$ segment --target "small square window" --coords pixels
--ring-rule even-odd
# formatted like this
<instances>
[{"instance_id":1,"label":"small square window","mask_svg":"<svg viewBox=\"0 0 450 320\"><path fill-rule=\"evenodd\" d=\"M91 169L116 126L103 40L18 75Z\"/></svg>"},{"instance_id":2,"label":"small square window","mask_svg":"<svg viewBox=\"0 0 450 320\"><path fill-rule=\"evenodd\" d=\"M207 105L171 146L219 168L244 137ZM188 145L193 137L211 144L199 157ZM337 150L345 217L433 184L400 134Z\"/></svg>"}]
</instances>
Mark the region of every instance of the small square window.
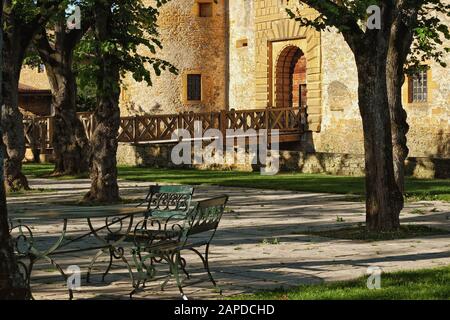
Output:
<instances>
[{"instance_id":1,"label":"small square window","mask_svg":"<svg viewBox=\"0 0 450 320\"><path fill-rule=\"evenodd\" d=\"M237 40L236 43L236 48L239 48L248 47L248 40L246 39L239 39L241 40Z\"/></svg>"},{"instance_id":2,"label":"small square window","mask_svg":"<svg viewBox=\"0 0 450 320\"><path fill-rule=\"evenodd\" d=\"M212 17L213 13L213 4L209 2L207 3L198 3L199 9L199 17Z\"/></svg>"},{"instance_id":3,"label":"small square window","mask_svg":"<svg viewBox=\"0 0 450 320\"><path fill-rule=\"evenodd\" d=\"M201 74L188 74L187 77L187 101L201 101L202 99L202 81Z\"/></svg>"}]
</instances>

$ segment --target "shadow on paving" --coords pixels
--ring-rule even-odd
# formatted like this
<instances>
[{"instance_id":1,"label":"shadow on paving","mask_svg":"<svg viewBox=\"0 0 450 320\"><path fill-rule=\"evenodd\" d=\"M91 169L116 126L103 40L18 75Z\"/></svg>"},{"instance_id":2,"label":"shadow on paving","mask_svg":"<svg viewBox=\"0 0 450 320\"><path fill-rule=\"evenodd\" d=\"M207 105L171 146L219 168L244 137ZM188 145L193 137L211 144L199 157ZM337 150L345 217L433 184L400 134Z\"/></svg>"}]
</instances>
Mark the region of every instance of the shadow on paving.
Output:
<instances>
[{"instance_id":1,"label":"shadow on paving","mask_svg":"<svg viewBox=\"0 0 450 320\"><path fill-rule=\"evenodd\" d=\"M197 186L195 194L195 201L225 193L231 198L211 247L210 262L212 273L226 294L247 293L268 289L286 288L306 283L317 283L326 280L340 280L340 277L353 278L365 273L367 266L376 265L392 269L404 266L431 267L439 263L450 263L449 235L420 237L421 244L413 247L410 240L398 241L381 241L376 246L364 241L338 240L304 234L310 230L324 230L347 227L365 221L363 202L338 201L343 196L324 194L223 187ZM123 263L115 261L112 271L104 283L100 283L101 273L106 269L107 255L103 256L95 268L93 283L84 284L89 259L98 251L92 250L86 252L56 256L56 260L64 269L73 264L81 266L83 276L82 291L75 293L75 299L127 299L131 288L128 273ZM16 197L8 200L10 212L20 208L39 208L56 200L71 201L81 197L89 185L89 180L53 180L37 179L32 181L34 187L48 187L56 192L39 195ZM38 297L53 299L67 299L64 282L59 274L55 273L47 263L38 263L33 274L32 283ZM401 215L402 223L418 223L450 229L450 222L447 217L450 212L449 204L428 202L409 205L413 207L427 205L439 207L439 212L430 212L424 215ZM187 253L188 269L206 281L186 287L186 293L197 299L208 298L220 298L208 281L200 260ZM164 293L160 291L156 283L143 292L137 294L134 299L179 299L178 291L172 280ZM57 241L57 224L42 220L31 223L40 231L36 233L40 244L46 246ZM121 182L121 196L145 197L150 183ZM71 237L79 235L88 228L84 221L78 219L73 225ZM89 237L84 244L100 244ZM277 239L277 244L266 243L268 239ZM129 255L131 247L129 243L124 246ZM338 222L340 216L345 222ZM79 247L79 243L72 246Z\"/></svg>"}]
</instances>

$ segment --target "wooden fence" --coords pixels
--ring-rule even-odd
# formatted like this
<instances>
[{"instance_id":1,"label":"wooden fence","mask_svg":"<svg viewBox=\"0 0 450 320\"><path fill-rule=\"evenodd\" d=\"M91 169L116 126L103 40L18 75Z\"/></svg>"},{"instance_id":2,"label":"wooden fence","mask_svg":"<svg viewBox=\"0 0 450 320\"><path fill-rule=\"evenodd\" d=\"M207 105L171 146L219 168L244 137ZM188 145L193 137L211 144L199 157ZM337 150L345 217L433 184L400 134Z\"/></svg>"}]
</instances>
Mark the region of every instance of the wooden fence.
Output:
<instances>
[{"instance_id":1,"label":"wooden fence","mask_svg":"<svg viewBox=\"0 0 450 320\"><path fill-rule=\"evenodd\" d=\"M173 142L172 135L177 129L186 129L194 138L195 122L201 120L203 133L209 129L218 129L225 138L228 129L248 131L250 129L258 130L267 129L270 136L272 130L279 130L279 136L280 142L291 141L298 141L305 128L307 122L305 109L301 110L292 108L266 108L268 109L237 110L203 113L186 112L177 114L161 115L152 115L125 117L121 117L117 141L127 143L156 143ZM53 117L34 117L24 119L25 138L27 147L36 148L43 150L52 148L51 144L53 133ZM79 113L78 116L83 124L88 138L92 137L96 126L92 113Z\"/></svg>"}]
</instances>

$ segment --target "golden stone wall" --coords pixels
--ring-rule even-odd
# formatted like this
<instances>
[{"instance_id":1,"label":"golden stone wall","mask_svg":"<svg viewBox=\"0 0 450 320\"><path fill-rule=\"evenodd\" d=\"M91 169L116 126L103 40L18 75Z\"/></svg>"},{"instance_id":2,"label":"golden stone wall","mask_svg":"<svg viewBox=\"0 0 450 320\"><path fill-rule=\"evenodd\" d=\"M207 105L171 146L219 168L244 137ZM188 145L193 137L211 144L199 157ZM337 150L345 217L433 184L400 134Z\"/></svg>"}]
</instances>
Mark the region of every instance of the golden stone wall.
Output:
<instances>
[{"instance_id":1,"label":"golden stone wall","mask_svg":"<svg viewBox=\"0 0 450 320\"><path fill-rule=\"evenodd\" d=\"M314 144L316 151L338 153L364 154L362 123L358 106L358 97L357 93L358 85L356 73L356 65L351 51L341 35L335 32L322 32L323 105L322 128L320 133L313 136ZM410 130L407 136L411 157L423 157L450 158L450 88L448 84L450 80L448 68L443 68L439 64L430 61L428 75L428 101L420 103L408 103L408 85L407 80L403 87L403 103L408 115L408 122ZM450 60L448 54L445 61L450 65ZM450 45L447 41L446 46Z\"/></svg>"},{"instance_id":2,"label":"golden stone wall","mask_svg":"<svg viewBox=\"0 0 450 320\"><path fill-rule=\"evenodd\" d=\"M229 95L229 107L238 110L256 108L255 100L256 96L255 75L256 68L255 59L256 48L255 29L255 1L243 0L229 0Z\"/></svg>"},{"instance_id":3,"label":"golden stone wall","mask_svg":"<svg viewBox=\"0 0 450 320\"><path fill-rule=\"evenodd\" d=\"M39 89L50 90L50 85L47 76L45 72L40 72L35 68L23 67L21 71L19 83Z\"/></svg>"},{"instance_id":4,"label":"golden stone wall","mask_svg":"<svg viewBox=\"0 0 450 320\"><path fill-rule=\"evenodd\" d=\"M164 74L159 78L154 78L154 87L148 87L145 83L137 84L128 77L122 96L122 110L124 114L161 113L171 113L183 111L210 111L228 108L247 109L277 107L276 63L285 49L294 46L301 49L307 60L307 90L308 122L311 133L303 138L318 152L364 154L361 117L359 113L357 92L358 86L356 67L353 55L341 34L334 31L319 32L301 27L287 16L285 9L289 7L295 10L298 5L296 1L268 0L237 0L219 1L212 18L198 18L195 13L195 0L173 0L161 10L161 32L164 49L158 56L175 63L182 73L178 76ZM407 84L404 89L404 102L411 128L408 136L411 157L450 157L450 95L448 70L430 62L431 69L428 74L429 82L429 102L409 104L407 100ZM183 75L192 71L201 71L205 76L205 101L197 105L183 104ZM303 15L314 16L316 12L305 6L300 6Z\"/></svg>"},{"instance_id":5,"label":"golden stone wall","mask_svg":"<svg viewBox=\"0 0 450 320\"><path fill-rule=\"evenodd\" d=\"M129 76L125 79L121 96L121 109L123 115L146 114L168 114L188 111L205 112L220 110L225 108L227 97L226 82L227 66L226 23L227 17L224 8L224 0L219 0L217 4L213 4L212 17L198 17L198 2L213 2L213 0L173 0L162 6L160 10L160 16L158 22L161 40L164 48L156 53L157 57L168 61L175 65L180 71L180 75L174 75L164 71L160 77L153 77L153 86L148 86L146 82L138 83ZM198 72L202 74L202 86L203 96L201 103L186 103L183 98L183 80L189 72ZM154 0L146 0L150 4L154 4ZM152 53L143 51L144 55Z\"/></svg>"},{"instance_id":6,"label":"golden stone wall","mask_svg":"<svg viewBox=\"0 0 450 320\"><path fill-rule=\"evenodd\" d=\"M429 156L450 158L450 89L449 84L450 80L448 67L445 69L435 63L430 63L431 68L428 72L428 94L429 98L428 102L422 103L408 103L407 94L407 84L404 85L403 90L405 92L403 102L408 115L408 122L410 126L410 131L408 135L408 145L410 149L410 153L415 156ZM447 64L450 65L450 60L447 55Z\"/></svg>"}]
</instances>

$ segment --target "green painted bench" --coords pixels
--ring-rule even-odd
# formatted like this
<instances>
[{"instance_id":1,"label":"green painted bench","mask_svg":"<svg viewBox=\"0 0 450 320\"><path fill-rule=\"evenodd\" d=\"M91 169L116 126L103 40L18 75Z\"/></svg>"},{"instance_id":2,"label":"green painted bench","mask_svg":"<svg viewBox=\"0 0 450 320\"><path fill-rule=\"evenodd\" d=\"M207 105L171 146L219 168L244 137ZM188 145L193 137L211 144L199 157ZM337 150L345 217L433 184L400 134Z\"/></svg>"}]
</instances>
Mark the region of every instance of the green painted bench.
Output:
<instances>
[{"instance_id":1,"label":"green painted bench","mask_svg":"<svg viewBox=\"0 0 450 320\"><path fill-rule=\"evenodd\" d=\"M134 263L138 272L138 278L132 279L134 290L130 293L130 297L140 289L142 289L147 281L156 279L156 263L166 262L169 267L169 275L160 288L163 289L168 280L173 276L175 278L178 288L183 299L187 299L183 291L180 274L182 270L189 279L189 274L185 271L186 261L181 256L182 252L188 250L197 254L200 258L212 284L221 292L210 271L208 258L210 245L215 235L229 197L225 195L197 202L195 206L187 214L183 219L175 220L171 227L165 229L166 234L164 237L156 238L154 233L149 232L145 241L144 237L137 241L138 245L134 247L132 251ZM199 251L204 247L204 255Z\"/></svg>"},{"instance_id":2,"label":"green painted bench","mask_svg":"<svg viewBox=\"0 0 450 320\"><path fill-rule=\"evenodd\" d=\"M126 234L122 232L110 232L105 239L110 242L113 242L124 237L124 242L139 242L141 238L145 236L150 232L146 229L158 221L157 229L151 228L153 233L153 237L158 238L165 237L166 233L163 232L165 227L165 222L174 219L184 219L191 207L192 198L194 193L194 186L176 185L161 186L157 185L155 186L150 186L147 194L145 198L137 207L146 206L147 210L142 220L136 224L133 231ZM109 253L109 264L106 271L101 278L103 282L108 273L112 265L113 260L123 259L123 248L120 248L122 254L119 255L111 249Z\"/></svg>"}]
</instances>

